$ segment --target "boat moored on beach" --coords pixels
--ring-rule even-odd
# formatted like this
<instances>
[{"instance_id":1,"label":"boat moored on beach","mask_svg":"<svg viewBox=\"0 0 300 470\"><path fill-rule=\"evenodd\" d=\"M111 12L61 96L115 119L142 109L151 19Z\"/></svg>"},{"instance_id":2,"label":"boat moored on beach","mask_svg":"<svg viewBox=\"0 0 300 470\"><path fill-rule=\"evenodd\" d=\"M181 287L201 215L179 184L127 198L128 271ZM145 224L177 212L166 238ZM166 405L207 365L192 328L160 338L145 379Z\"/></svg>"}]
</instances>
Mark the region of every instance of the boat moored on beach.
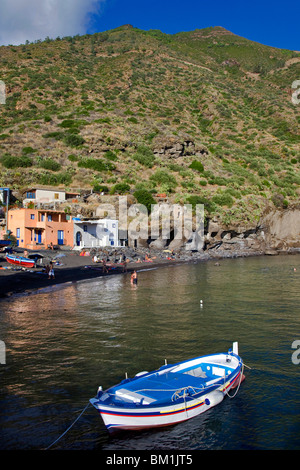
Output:
<instances>
[{"instance_id":1,"label":"boat moored on beach","mask_svg":"<svg viewBox=\"0 0 300 470\"><path fill-rule=\"evenodd\" d=\"M127 430L138 430L176 424L194 417L206 411L220 403L232 388L237 388L236 394L243 379L243 362L238 353L238 343L235 342L229 352L198 357L170 365L166 364L152 372L142 371L132 378L126 378L118 384L104 391L99 387L97 396L89 401L99 412L108 431Z\"/></svg>"},{"instance_id":2,"label":"boat moored on beach","mask_svg":"<svg viewBox=\"0 0 300 470\"><path fill-rule=\"evenodd\" d=\"M7 262L14 265L24 267L31 268L35 266L35 260L19 256L7 254L6 257Z\"/></svg>"}]
</instances>

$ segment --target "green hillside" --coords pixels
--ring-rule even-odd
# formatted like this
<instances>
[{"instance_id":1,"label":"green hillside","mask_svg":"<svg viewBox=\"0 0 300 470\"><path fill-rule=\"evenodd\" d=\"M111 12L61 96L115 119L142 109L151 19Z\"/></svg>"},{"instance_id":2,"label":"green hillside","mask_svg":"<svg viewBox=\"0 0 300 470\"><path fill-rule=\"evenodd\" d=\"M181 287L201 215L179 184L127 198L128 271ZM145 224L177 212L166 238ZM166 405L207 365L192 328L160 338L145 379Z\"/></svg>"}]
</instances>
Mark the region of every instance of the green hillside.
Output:
<instances>
[{"instance_id":1,"label":"green hillside","mask_svg":"<svg viewBox=\"0 0 300 470\"><path fill-rule=\"evenodd\" d=\"M1 67L0 79L6 83L6 104L0 106L0 184L19 191L30 185L55 185L69 188L102 190L111 194L122 193L154 194L164 192L172 202L204 202L208 214L219 214L229 223L234 219L258 217L266 201L284 208L299 200L300 131L300 107L291 102L292 82L300 78L300 53L268 47L235 35L220 26L170 35L155 30L143 31L127 25L117 29L92 35L60 38L21 45L0 47Z\"/></svg>"}]
</instances>

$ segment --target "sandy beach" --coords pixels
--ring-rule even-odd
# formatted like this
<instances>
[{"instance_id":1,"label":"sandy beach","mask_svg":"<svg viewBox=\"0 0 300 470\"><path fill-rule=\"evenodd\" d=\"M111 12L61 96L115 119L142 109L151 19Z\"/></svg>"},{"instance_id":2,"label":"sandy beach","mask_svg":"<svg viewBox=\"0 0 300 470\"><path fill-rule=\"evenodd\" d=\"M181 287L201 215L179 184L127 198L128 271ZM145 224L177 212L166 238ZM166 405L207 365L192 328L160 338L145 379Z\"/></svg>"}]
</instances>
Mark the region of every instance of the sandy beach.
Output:
<instances>
[{"instance_id":1,"label":"sandy beach","mask_svg":"<svg viewBox=\"0 0 300 470\"><path fill-rule=\"evenodd\" d=\"M53 285L75 282L105 276L130 273L136 271L162 266L172 265L180 263L186 263L187 259L181 259L176 256L171 257L170 253L159 254L153 254L153 259L146 260L137 252L135 257L126 257L127 251L125 249L123 254L126 258L126 266L124 266L124 261L120 259L120 250L117 255L110 252L105 253L105 263L108 271L104 272L101 254L99 262L94 262L94 253L87 251L83 257L80 252L68 250L54 252L42 250L38 252L43 256L42 262L37 262L36 267L32 268L24 268L7 263L4 252L0 254L0 299L9 297L14 294L27 293ZM49 278L45 268L51 260L53 264L55 278ZM18 256L24 256L24 253L19 250L13 253Z\"/></svg>"}]
</instances>

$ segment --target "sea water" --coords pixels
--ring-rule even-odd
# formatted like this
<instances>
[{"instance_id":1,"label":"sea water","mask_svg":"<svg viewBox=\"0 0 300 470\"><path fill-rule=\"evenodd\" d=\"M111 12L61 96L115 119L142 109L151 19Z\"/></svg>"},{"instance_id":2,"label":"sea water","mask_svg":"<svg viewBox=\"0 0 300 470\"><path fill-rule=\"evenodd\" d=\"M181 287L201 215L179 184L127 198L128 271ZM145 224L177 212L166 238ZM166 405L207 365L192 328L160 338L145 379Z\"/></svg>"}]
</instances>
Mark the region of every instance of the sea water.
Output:
<instances>
[{"instance_id":1,"label":"sea water","mask_svg":"<svg viewBox=\"0 0 300 470\"><path fill-rule=\"evenodd\" d=\"M0 449L19 450L53 449L96 450L152 450L260 449L300 449L300 366L295 346L300 339L300 255L242 258L177 265L138 272L138 285L130 285L130 274L120 274L54 288L44 292L2 300L0 304L0 339L5 346L5 364L0 364ZM218 406L199 416L175 426L140 432L125 432L115 436L109 435L98 413L91 405L81 414L100 385L105 389L125 378L126 373L130 378L140 371L157 369L166 362L173 363L201 355L228 351L234 341L238 341L240 354L246 365L244 372L246 378L233 400L227 397ZM74 423L67 433L62 435Z\"/></svg>"}]
</instances>

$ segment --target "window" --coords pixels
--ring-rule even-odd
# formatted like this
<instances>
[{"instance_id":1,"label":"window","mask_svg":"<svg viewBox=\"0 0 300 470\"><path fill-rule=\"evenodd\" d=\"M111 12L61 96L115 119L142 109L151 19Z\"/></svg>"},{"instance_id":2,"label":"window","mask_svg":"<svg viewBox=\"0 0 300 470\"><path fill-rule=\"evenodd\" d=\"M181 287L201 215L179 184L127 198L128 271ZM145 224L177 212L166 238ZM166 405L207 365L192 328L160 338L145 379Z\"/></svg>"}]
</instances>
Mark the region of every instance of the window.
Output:
<instances>
[{"instance_id":1,"label":"window","mask_svg":"<svg viewBox=\"0 0 300 470\"><path fill-rule=\"evenodd\" d=\"M20 228L17 228L16 231L16 237L19 238L20 238Z\"/></svg>"},{"instance_id":2,"label":"window","mask_svg":"<svg viewBox=\"0 0 300 470\"><path fill-rule=\"evenodd\" d=\"M41 214L41 221L43 222L45 219L45 214Z\"/></svg>"},{"instance_id":3,"label":"window","mask_svg":"<svg viewBox=\"0 0 300 470\"><path fill-rule=\"evenodd\" d=\"M35 192L27 192L26 195L27 198L30 199L35 199Z\"/></svg>"},{"instance_id":4,"label":"window","mask_svg":"<svg viewBox=\"0 0 300 470\"><path fill-rule=\"evenodd\" d=\"M58 193L54 193L54 199L59 199L59 194Z\"/></svg>"},{"instance_id":5,"label":"window","mask_svg":"<svg viewBox=\"0 0 300 470\"><path fill-rule=\"evenodd\" d=\"M87 232L88 231L87 226L88 225L84 225L83 228L84 232Z\"/></svg>"},{"instance_id":6,"label":"window","mask_svg":"<svg viewBox=\"0 0 300 470\"><path fill-rule=\"evenodd\" d=\"M48 215L47 218L48 222L52 222L52 215Z\"/></svg>"},{"instance_id":7,"label":"window","mask_svg":"<svg viewBox=\"0 0 300 470\"><path fill-rule=\"evenodd\" d=\"M35 214L30 214L30 219L33 220L35 219Z\"/></svg>"}]
</instances>

